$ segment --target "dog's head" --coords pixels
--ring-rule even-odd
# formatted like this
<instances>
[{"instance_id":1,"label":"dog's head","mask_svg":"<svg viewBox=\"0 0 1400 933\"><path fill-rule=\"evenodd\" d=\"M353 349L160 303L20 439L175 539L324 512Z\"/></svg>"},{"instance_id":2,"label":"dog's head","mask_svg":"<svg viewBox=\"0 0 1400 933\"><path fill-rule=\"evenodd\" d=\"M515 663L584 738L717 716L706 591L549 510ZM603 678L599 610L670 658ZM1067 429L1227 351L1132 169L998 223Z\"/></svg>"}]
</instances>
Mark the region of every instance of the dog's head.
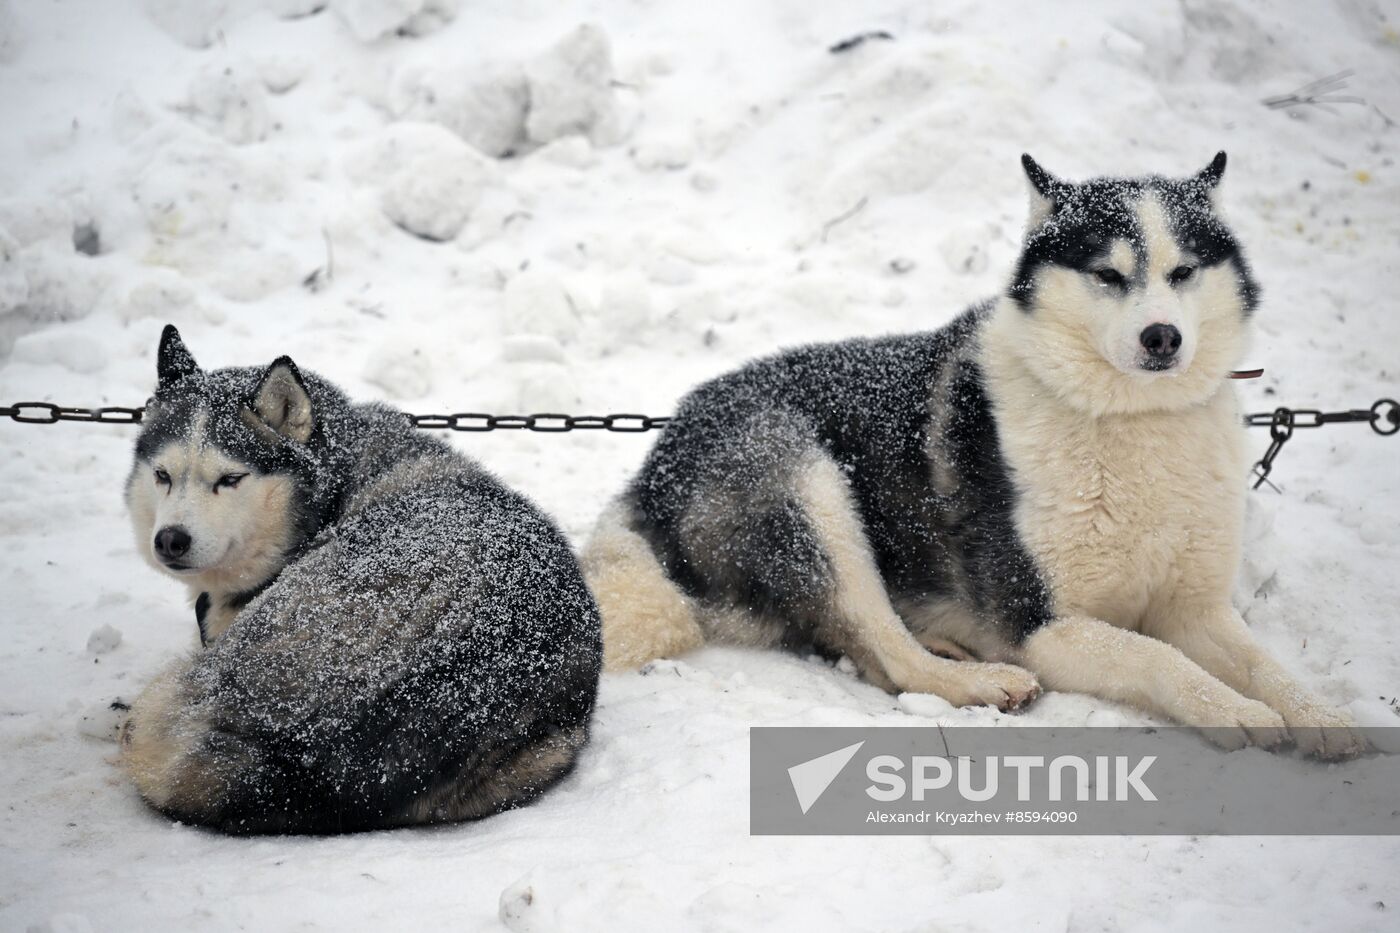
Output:
<instances>
[{"instance_id":1,"label":"dog's head","mask_svg":"<svg viewBox=\"0 0 1400 933\"><path fill-rule=\"evenodd\" d=\"M1210 397L1245 350L1249 321L1259 294L1236 238L1217 213L1216 192L1227 162L1221 151L1203 171L1186 178L1097 179L1075 184L1051 176L1028 155L1021 158L1031 186L1031 209L1025 244L1007 295L1021 311L1016 351L1046 387L1076 406L1096 413L1167 410L1189 406Z\"/></svg>"},{"instance_id":2,"label":"dog's head","mask_svg":"<svg viewBox=\"0 0 1400 933\"><path fill-rule=\"evenodd\" d=\"M280 570L289 551L304 541L316 526L311 490L317 484L318 450L325 442L317 402L334 402L338 393L313 377L301 374L290 358L282 357L265 368L236 368L207 372L200 369L173 326L165 327L158 350L158 379L155 394L147 403L125 494L139 550L155 567L202 589L231 592L255 589Z\"/></svg>"}]
</instances>

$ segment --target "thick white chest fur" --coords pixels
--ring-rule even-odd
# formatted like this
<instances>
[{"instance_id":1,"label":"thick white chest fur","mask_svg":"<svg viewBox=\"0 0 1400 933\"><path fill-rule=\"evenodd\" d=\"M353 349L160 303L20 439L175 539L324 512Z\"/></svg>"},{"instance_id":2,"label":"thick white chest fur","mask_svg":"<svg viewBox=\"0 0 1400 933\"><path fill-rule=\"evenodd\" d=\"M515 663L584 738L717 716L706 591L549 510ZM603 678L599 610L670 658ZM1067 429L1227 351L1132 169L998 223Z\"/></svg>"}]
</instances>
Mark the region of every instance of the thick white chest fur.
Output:
<instances>
[{"instance_id":1,"label":"thick white chest fur","mask_svg":"<svg viewBox=\"0 0 1400 933\"><path fill-rule=\"evenodd\" d=\"M1238 406L1232 387L1225 383L1206 403L1181 412L1091 416L1054 397L1022 369L989 361L986 368L1002 449L1019 495L1015 517L1017 531L1051 586L1057 615L1084 614L1133 630L1170 607L1229 592L1240 554L1247 461Z\"/></svg>"}]
</instances>

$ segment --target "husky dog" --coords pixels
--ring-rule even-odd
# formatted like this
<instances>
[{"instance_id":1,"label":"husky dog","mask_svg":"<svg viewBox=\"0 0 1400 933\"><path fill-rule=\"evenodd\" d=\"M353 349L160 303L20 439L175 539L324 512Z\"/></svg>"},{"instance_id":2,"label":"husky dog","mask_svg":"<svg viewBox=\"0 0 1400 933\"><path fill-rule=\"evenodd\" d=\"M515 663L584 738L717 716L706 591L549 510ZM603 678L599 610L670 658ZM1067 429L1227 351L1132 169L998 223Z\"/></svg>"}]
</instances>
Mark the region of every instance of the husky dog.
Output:
<instances>
[{"instance_id":1,"label":"husky dog","mask_svg":"<svg viewBox=\"0 0 1400 933\"><path fill-rule=\"evenodd\" d=\"M697 388L686 398L626 492L606 510L583 556L585 572L602 609L607 667L624 668L712 641L744 645L784 645L850 657L864 677L890 691L932 692L957 705L1022 706L1042 689L1087 692L1203 728L1224 745L1277 744L1292 731L1296 744L1322 756L1348 755L1362 746L1348 719L1306 691L1256 644L1229 597L1240 556L1247 466L1240 411L1227 376L1243 352L1259 293L1237 241L1217 213L1216 195L1227 157L1222 152L1195 177L1061 181L1024 156L1032 203L1024 247L1005 294L970 309L936 332L804 347L758 361Z\"/></svg>"},{"instance_id":2,"label":"husky dog","mask_svg":"<svg viewBox=\"0 0 1400 933\"><path fill-rule=\"evenodd\" d=\"M154 566L188 584L205 650L168 668L139 695L122 730L123 761L144 799L172 817L234 833L328 833L477 818L528 802L568 774L587 739L602 655L599 615L565 538L535 506L446 445L415 430L402 413L382 405L353 405L333 386L282 357L267 367L201 371L173 327L166 326L158 351L158 387L147 408L126 493L138 547Z\"/></svg>"}]
</instances>

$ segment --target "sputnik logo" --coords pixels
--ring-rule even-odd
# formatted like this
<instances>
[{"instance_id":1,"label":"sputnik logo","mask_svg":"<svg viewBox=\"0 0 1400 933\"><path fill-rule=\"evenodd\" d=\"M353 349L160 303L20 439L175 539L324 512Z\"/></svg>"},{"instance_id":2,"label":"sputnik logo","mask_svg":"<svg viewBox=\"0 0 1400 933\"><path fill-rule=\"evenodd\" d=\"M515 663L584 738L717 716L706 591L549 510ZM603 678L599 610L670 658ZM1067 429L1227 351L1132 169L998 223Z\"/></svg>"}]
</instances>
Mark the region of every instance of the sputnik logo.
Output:
<instances>
[{"instance_id":1,"label":"sputnik logo","mask_svg":"<svg viewBox=\"0 0 1400 933\"><path fill-rule=\"evenodd\" d=\"M865 742L856 743L788 768L788 773L802 813L806 814L833 782Z\"/></svg>"}]
</instances>

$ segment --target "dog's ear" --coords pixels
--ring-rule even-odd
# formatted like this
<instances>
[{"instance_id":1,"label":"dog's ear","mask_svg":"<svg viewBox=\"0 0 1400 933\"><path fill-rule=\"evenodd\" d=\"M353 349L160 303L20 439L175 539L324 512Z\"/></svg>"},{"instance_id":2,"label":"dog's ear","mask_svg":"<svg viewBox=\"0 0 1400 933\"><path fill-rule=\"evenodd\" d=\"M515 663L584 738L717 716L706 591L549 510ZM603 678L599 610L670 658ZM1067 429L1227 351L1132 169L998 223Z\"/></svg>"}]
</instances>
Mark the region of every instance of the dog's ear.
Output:
<instances>
[{"instance_id":1,"label":"dog's ear","mask_svg":"<svg viewBox=\"0 0 1400 933\"><path fill-rule=\"evenodd\" d=\"M1066 185L1047 172L1028 154L1022 154L1021 162L1030 184L1030 207L1027 228L1031 229L1037 226L1048 217L1065 192Z\"/></svg>"},{"instance_id":2,"label":"dog's ear","mask_svg":"<svg viewBox=\"0 0 1400 933\"><path fill-rule=\"evenodd\" d=\"M1218 185L1223 175L1228 157L1224 151L1219 151L1209 165L1195 176L1195 181L1206 189L1213 189Z\"/></svg>"},{"instance_id":3,"label":"dog's ear","mask_svg":"<svg viewBox=\"0 0 1400 933\"><path fill-rule=\"evenodd\" d=\"M185 378L199 373L199 368L192 355L184 344L177 330L173 325L167 324L163 330L158 348L157 369L158 380L157 389L163 389Z\"/></svg>"},{"instance_id":4,"label":"dog's ear","mask_svg":"<svg viewBox=\"0 0 1400 933\"><path fill-rule=\"evenodd\" d=\"M314 416L311 399L301 375L291 358L284 356L273 362L262 377L250 403L246 420L256 428L268 429L280 436L302 444L308 441L313 430Z\"/></svg>"}]
</instances>

